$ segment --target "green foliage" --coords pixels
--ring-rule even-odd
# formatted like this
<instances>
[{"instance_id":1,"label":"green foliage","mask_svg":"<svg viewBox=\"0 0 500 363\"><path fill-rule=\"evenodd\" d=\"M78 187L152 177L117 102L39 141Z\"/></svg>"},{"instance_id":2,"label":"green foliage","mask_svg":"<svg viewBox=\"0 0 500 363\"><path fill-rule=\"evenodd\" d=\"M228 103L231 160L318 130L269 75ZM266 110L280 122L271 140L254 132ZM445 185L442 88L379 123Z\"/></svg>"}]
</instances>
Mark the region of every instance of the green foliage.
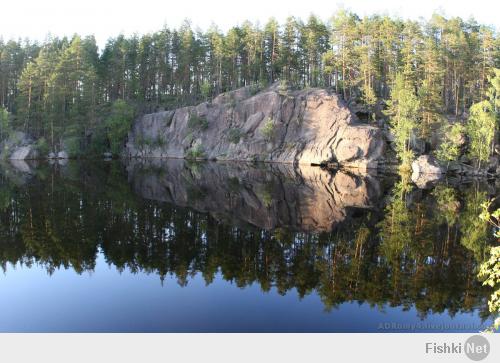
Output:
<instances>
[{"instance_id":1,"label":"green foliage","mask_svg":"<svg viewBox=\"0 0 500 363\"><path fill-rule=\"evenodd\" d=\"M414 157L414 154L411 148L411 141L418 124L418 118L420 103L411 87L401 74L397 74L394 85L391 91L391 97L388 102L388 109L387 114L390 118L391 131L394 136L397 155L401 162L402 169L409 170L411 167L411 163Z\"/></svg>"},{"instance_id":2,"label":"green foliage","mask_svg":"<svg viewBox=\"0 0 500 363\"><path fill-rule=\"evenodd\" d=\"M240 128L230 128L227 133L228 133L228 139L231 143L236 144L238 144L241 138L242 134L242 132Z\"/></svg>"},{"instance_id":3,"label":"green foliage","mask_svg":"<svg viewBox=\"0 0 500 363\"><path fill-rule=\"evenodd\" d=\"M392 263L397 264L403 252L408 249L412 238L412 231L415 224L413 215L406 202L406 196L411 190L411 185L406 179L402 178L393 188L391 198L385 209L385 218L379 223L380 235L382 242L380 248L384 256Z\"/></svg>"},{"instance_id":4,"label":"green foliage","mask_svg":"<svg viewBox=\"0 0 500 363\"><path fill-rule=\"evenodd\" d=\"M363 103L367 105L370 109L374 107L377 101L377 97L375 92L371 86L370 85L366 85L361 88L362 93L362 97ZM373 118L373 114L369 115Z\"/></svg>"},{"instance_id":5,"label":"green foliage","mask_svg":"<svg viewBox=\"0 0 500 363\"><path fill-rule=\"evenodd\" d=\"M454 123L453 125L444 125L444 138L439 146L438 150L436 152L436 156L439 160L444 162L457 161L460 156L461 152L461 143L465 129L463 125L459 123Z\"/></svg>"},{"instance_id":6,"label":"green foliage","mask_svg":"<svg viewBox=\"0 0 500 363\"><path fill-rule=\"evenodd\" d=\"M273 139L275 132L275 123L273 119L268 117L264 122L264 124L261 129L261 133L265 140L269 142Z\"/></svg>"},{"instance_id":7,"label":"green foliage","mask_svg":"<svg viewBox=\"0 0 500 363\"><path fill-rule=\"evenodd\" d=\"M12 113L10 124L11 130L21 130L35 138L44 137L52 150L58 150L64 138L81 136L85 152L98 149L96 140L104 141L103 149L108 147L107 134L104 128L114 102L121 100L137 108L138 113L150 113L159 109L192 105L216 95L249 85L251 95L280 79L279 93L286 94L288 88L328 87L334 90L347 102L354 100L363 104L373 118L378 115L378 105L383 105L389 100L391 126L398 140L398 155L405 169L412 158L412 147L417 136L421 145L429 144L440 120L450 113L458 121L473 103L488 102L490 106L475 108L467 132L474 144L470 151L471 158L484 161L488 144L492 153L491 131L484 127L486 120L495 117L498 125L500 96L500 41L494 28L458 18L447 19L435 13L428 21L417 22L377 15L361 17L341 8L327 23L312 15L305 21L290 16L282 25L272 18L262 26L247 21L222 33L215 25L205 32L194 30L188 21L175 29L167 28L140 36L115 36L100 50L93 37L50 38L41 44L19 41L0 42L0 107ZM457 152L451 139L439 153L447 161ZM82 136L90 133L96 136L90 149ZM202 130L206 124L202 121L193 129ZM412 134L412 145L408 146L408 133ZM404 115L392 113L400 108ZM0 124L0 138L5 133Z\"/></svg>"},{"instance_id":8,"label":"green foliage","mask_svg":"<svg viewBox=\"0 0 500 363\"><path fill-rule=\"evenodd\" d=\"M471 106L469 119L466 125L467 134L470 140L469 151L470 157L478 161L479 168L482 161L487 161L489 157L492 148L492 144L495 132L496 122L496 117L490 101L481 101Z\"/></svg>"},{"instance_id":9,"label":"green foliage","mask_svg":"<svg viewBox=\"0 0 500 363\"><path fill-rule=\"evenodd\" d=\"M474 253L475 260L479 262L483 261L487 247L489 243L488 238L488 226L479 216L484 213L483 208L484 204L488 201L486 193L482 191L474 190L469 190L465 195L465 208L460 217L460 224L463 226L461 243L467 248Z\"/></svg>"},{"instance_id":10,"label":"green foliage","mask_svg":"<svg viewBox=\"0 0 500 363\"><path fill-rule=\"evenodd\" d=\"M186 154L186 158L189 159L201 159L205 158L205 152L203 146L200 141L196 141L187 152Z\"/></svg>"},{"instance_id":11,"label":"green foliage","mask_svg":"<svg viewBox=\"0 0 500 363\"><path fill-rule=\"evenodd\" d=\"M231 94L230 96L230 100L229 103L231 107L232 108L234 109L236 107L237 103L236 99L234 95L235 94Z\"/></svg>"},{"instance_id":12,"label":"green foliage","mask_svg":"<svg viewBox=\"0 0 500 363\"><path fill-rule=\"evenodd\" d=\"M165 147L166 143L162 136L160 135L155 136L157 137L150 138L152 137L147 137L142 134L135 136L134 144L141 148L147 147L150 148L160 148Z\"/></svg>"},{"instance_id":13,"label":"green foliage","mask_svg":"<svg viewBox=\"0 0 500 363\"><path fill-rule=\"evenodd\" d=\"M149 145L149 139L144 136L143 134L138 134L140 135L136 135L134 140L134 144L142 148Z\"/></svg>"},{"instance_id":14,"label":"green foliage","mask_svg":"<svg viewBox=\"0 0 500 363\"><path fill-rule=\"evenodd\" d=\"M9 134L11 129L9 119L10 117L8 112L5 108L1 107L0 108L0 141L1 141L6 138Z\"/></svg>"},{"instance_id":15,"label":"green foliage","mask_svg":"<svg viewBox=\"0 0 500 363\"><path fill-rule=\"evenodd\" d=\"M486 93L492 109L496 113L497 121L500 122L500 68L493 68L492 71L493 75L488 78L490 86Z\"/></svg>"},{"instance_id":16,"label":"green foliage","mask_svg":"<svg viewBox=\"0 0 500 363\"><path fill-rule=\"evenodd\" d=\"M62 148L69 154L67 155L71 158L75 158L81 156L82 149L81 144L81 139L82 138L73 136L74 137L66 137L63 142L64 147Z\"/></svg>"},{"instance_id":17,"label":"green foliage","mask_svg":"<svg viewBox=\"0 0 500 363\"><path fill-rule=\"evenodd\" d=\"M273 195L272 185L259 185L259 187L255 189L255 192L264 207L267 209L271 208L272 205L274 200Z\"/></svg>"},{"instance_id":18,"label":"green foliage","mask_svg":"<svg viewBox=\"0 0 500 363\"><path fill-rule=\"evenodd\" d=\"M281 80L279 83L278 91L280 95L285 96L288 94L288 82L285 80Z\"/></svg>"},{"instance_id":19,"label":"green foliage","mask_svg":"<svg viewBox=\"0 0 500 363\"><path fill-rule=\"evenodd\" d=\"M41 137L36 141L35 146L36 149L39 154L39 155L44 156L48 155L49 151L50 153L50 148L48 143L44 137Z\"/></svg>"},{"instance_id":20,"label":"green foliage","mask_svg":"<svg viewBox=\"0 0 500 363\"><path fill-rule=\"evenodd\" d=\"M98 156L102 156L103 153L110 151L109 146L109 141L106 128L102 124L102 126L96 128L92 130L91 138L90 143L85 151L85 155Z\"/></svg>"},{"instance_id":21,"label":"green foliage","mask_svg":"<svg viewBox=\"0 0 500 363\"><path fill-rule=\"evenodd\" d=\"M483 281L483 285L489 286L494 290L488 302L489 311L496 316L496 318L490 330L498 330L500 327L500 247L492 247L490 250L490 258L481 264L478 276Z\"/></svg>"},{"instance_id":22,"label":"green foliage","mask_svg":"<svg viewBox=\"0 0 500 363\"><path fill-rule=\"evenodd\" d=\"M252 84L249 88L249 92L252 96L258 93L261 89L259 84Z\"/></svg>"},{"instance_id":23,"label":"green foliage","mask_svg":"<svg viewBox=\"0 0 500 363\"><path fill-rule=\"evenodd\" d=\"M267 78L265 79L259 79L258 83L254 86L257 91L262 90L268 87L269 86L269 82Z\"/></svg>"},{"instance_id":24,"label":"green foliage","mask_svg":"<svg viewBox=\"0 0 500 363\"><path fill-rule=\"evenodd\" d=\"M37 54L31 56L26 61L26 66L19 72L18 89L16 101L17 114L15 127L35 137L45 137L52 150L59 150L63 148L61 141L68 136L75 137L82 134L85 129L93 126L97 118L97 105L100 95L98 91L97 68L98 57L97 48L94 37L81 38L76 35L70 41L66 39L62 41L55 39L44 45Z\"/></svg>"},{"instance_id":25,"label":"green foliage","mask_svg":"<svg viewBox=\"0 0 500 363\"><path fill-rule=\"evenodd\" d=\"M438 185L433 191L432 193L436 199L437 207L439 214L438 219L445 221L449 225L453 225L457 220L459 213L460 204L457 198L456 192L453 188L446 186L442 185Z\"/></svg>"},{"instance_id":26,"label":"green foliage","mask_svg":"<svg viewBox=\"0 0 500 363\"><path fill-rule=\"evenodd\" d=\"M206 81L201 84L200 91L203 98L204 99L206 100L207 99L211 96L212 92L212 88L209 82Z\"/></svg>"},{"instance_id":27,"label":"green foliage","mask_svg":"<svg viewBox=\"0 0 500 363\"><path fill-rule=\"evenodd\" d=\"M272 205L273 200L272 195L264 193L261 197L262 197L262 201L265 207L265 208L269 209Z\"/></svg>"},{"instance_id":28,"label":"green foliage","mask_svg":"<svg viewBox=\"0 0 500 363\"><path fill-rule=\"evenodd\" d=\"M157 135L153 140L152 142L152 146L158 148L162 148L166 146L166 142L165 141L161 135Z\"/></svg>"},{"instance_id":29,"label":"green foliage","mask_svg":"<svg viewBox=\"0 0 500 363\"><path fill-rule=\"evenodd\" d=\"M206 130L208 127L208 122L206 118L207 117L198 116L195 112L191 112L189 116L188 123L188 128L193 131L198 130Z\"/></svg>"},{"instance_id":30,"label":"green foliage","mask_svg":"<svg viewBox=\"0 0 500 363\"><path fill-rule=\"evenodd\" d=\"M489 258L481 264L478 275L478 278L483 281L483 285L491 287L493 291L488 301L488 307L490 312L494 315L495 319L493 325L487 331L494 331L500 329L500 247L492 247L489 254Z\"/></svg>"},{"instance_id":31,"label":"green foliage","mask_svg":"<svg viewBox=\"0 0 500 363\"><path fill-rule=\"evenodd\" d=\"M482 211L480 215L479 214L480 219L486 222L492 226L494 227L495 231L494 230L494 235L496 238L500 238L500 209L494 210L496 211L490 212L489 210L493 202L493 200L489 201L486 201L481 204Z\"/></svg>"},{"instance_id":32,"label":"green foliage","mask_svg":"<svg viewBox=\"0 0 500 363\"><path fill-rule=\"evenodd\" d=\"M106 131L110 146L111 152L114 154L120 154L122 151L126 137L130 129L135 116L135 111L133 107L123 100L118 100L113 103L110 116L105 121Z\"/></svg>"},{"instance_id":33,"label":"green foliage","mask_svg":"<svg viewBox=\"0 0 500 363\"><path fill-rule=\"evenodd\" d=\"M479 273L479 277L484 280L484 284L496 289L494 295L492 295L492 299L489 304L490 310L492 312L500 312L500 247L492 247L490 250L490 258L481 265Z\"/></svg>"}]
</instances>

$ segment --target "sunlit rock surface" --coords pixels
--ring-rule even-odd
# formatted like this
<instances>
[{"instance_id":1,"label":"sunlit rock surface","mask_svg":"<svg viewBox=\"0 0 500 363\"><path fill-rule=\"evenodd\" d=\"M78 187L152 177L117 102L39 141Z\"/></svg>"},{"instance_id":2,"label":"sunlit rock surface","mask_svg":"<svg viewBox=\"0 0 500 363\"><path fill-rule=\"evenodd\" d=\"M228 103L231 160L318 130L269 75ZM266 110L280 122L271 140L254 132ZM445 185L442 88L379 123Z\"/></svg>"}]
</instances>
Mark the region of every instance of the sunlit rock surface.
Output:
<instances>
[{"instance_id":1,"label":"sunlit rock surface","mask_svg":"<svg viewBox=\"0 0 500 363\"><path fill-rule=\"evenodd\" d=\"M222 160L254 160L299 164L318 164L330 161L337 161L347 166L364 169L377 167L377 161L383 153L384 144L381 132L377 127L359 123L355 116L338 96L324 89L310 89L298 91L281 91L276 84L253 96L250 86L220 95L210 102L201 103L197 106L187 107L145 115L136 121L129 136L124 155L131 157L173 157L178 158L193 157Z\"/></svg>"},{"instance_id":2,"label":"sunlit rock surface","mask_svg":"<svg viewBox=\"0 0 500 363\"><path fill-rule=\"evenodd\" d=\"M445 173L444 169L439 165L435 159L428 155L422 155L412 162L412 173L411 178L414 183L421 189L425 189L431 186L441 179Z\"/></svg>"}]
</instances>

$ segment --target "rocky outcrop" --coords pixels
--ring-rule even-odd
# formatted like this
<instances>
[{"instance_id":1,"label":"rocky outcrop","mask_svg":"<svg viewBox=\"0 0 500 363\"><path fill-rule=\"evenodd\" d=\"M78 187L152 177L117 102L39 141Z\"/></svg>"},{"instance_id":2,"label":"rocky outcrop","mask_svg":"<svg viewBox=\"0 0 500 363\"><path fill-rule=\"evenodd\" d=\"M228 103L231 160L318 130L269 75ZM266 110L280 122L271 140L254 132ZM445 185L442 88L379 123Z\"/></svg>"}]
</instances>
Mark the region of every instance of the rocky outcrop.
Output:
<instances>
[{"instance_id":1,"label":"rocky outcrop","mask_svg":"<svg viewBox=\"0 0 500 363\"><path fill-rule=\"evenodd\" d=\"M67 159L70 157L64 149L56 153L52 152L46 155L40 153L37 147L37 142L30 136L22 132L16 131L11 133L9 138L0 143L0 159L5 159L23 161L23 160L58 159Z\"/></svg>"},{"instance_id":2,"label":"rocky outcrop","mask_svg":"<svg viewBox=\"0 0 500 363\"><path fill-rule=\"evenodd\" d=\"M263 161L302 164L319 164L330 161L339 161L342 165L358 168L376 168L378 158L382 155L384 143L379 128L360 123L338 96L324 89L311 89L284 93L275 85L253 96L249 87L220 95L211 102L202 103L197 106L187 107L145 115L136 121L126 144L125 155L129 157L151 157L196 158L226 160Z\"/></svg>"},{"instance_id":3,"label":"rocky outcrop","mask_svg":"<svg viewBox=\"0 0 500 363\"><path fill-rule=\"evenodd\" d=\"M0 145L0 159L21 160L30 160L37 159L39 156L37 151L33 144L33 140L29 136L22 132L13 132L8 139L4 140Z\"/></svg>"},{"instance_id":4,"label":"rocky outcrop","mask_svg":"<svg viewBox=\"0 0 500 363\"><path fill-rule=\"evenodd\" d=\"M420 188L424 189L428 187L438 180L444 175L445 171L437 162L436 160L429 155L422 155L412 162L412 173L411 178L414 183Z\"/></svg>"},{"instance_id":5,"label":"rocky outcrop","mask_svg":"<svg viewBox=\"0 0 500 363\"><path fill-rule=\"evenodd\" d=\"M28 145L24 146L16 147L10 156L9 159L14 160L30 160L37 159L39 155L33 145Z\"/></svg>"},{"instance_id":6,"label":"rocky outcrop","mask_svg":"<svg viewBox=\"0 0 500 363\"><path fill-rule=\"evenodd\" d=\"M329 231L338 223L344 220L354 208L372 208L380 199L381 192L378 180L370 176L339 171L334 174L320 168L308 166L294 167L288 164L272 164L265 166L261 164L233 163L195 163L172 159L168 160L154 159L145 160L131 159L127 167L129 180L135 192L144 198L172 203L179 206L192 208L200 212L209 213L218 220L229 221L235 225L245 226L249 225L270 230L278 228L285 228L297 231Z\"/></svg>"}]
</instances>

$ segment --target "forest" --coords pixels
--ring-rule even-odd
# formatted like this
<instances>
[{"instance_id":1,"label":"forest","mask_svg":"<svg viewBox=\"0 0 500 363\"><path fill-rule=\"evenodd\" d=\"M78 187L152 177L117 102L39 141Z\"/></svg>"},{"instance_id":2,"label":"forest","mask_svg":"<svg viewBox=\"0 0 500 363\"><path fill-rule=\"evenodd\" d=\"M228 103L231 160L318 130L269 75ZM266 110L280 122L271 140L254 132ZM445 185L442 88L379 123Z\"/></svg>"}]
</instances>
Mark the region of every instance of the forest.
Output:
<instances>
[{"instance_id":1,"label":"forest","mask_svg":"<svg viewBox=\"0 0 500 363\"><path fill-rule=\"evenodd\" d=\"M306 21L291 16L281 25L273 18L262 26L247 21L224 32L214 25L204 32L186 21L177 29L166 28L150 34L127 36L122 35L109 39L103 49L99 49L93 36L65 38L49 37L41 43L24 40L0 40L0 140L9 137L13 130L22 131L37 140L37 147L44 153L64 148L73 156L100 154L123 142L135 116L162 109L170 109L210 99L219 93L245 86L252 86L256 91L276 81L290 88L325 87L335 91L349 104L361 108L367 122L377 122L391 131L395 139L397 154L403 166L412 160L414 149L427 150L433 135L440 134L443 141L434 154L445 163L465 155L479 167L494 154L498 138L500 95L500 41L495 28L479 24L472 19L448 18L435 13L429 20L405 20L377 15L362 18L346 10L340 10L326 22L312 14ZM465 153L462 140L465 136L470 142Z\"/></svg>"}]
</instances>

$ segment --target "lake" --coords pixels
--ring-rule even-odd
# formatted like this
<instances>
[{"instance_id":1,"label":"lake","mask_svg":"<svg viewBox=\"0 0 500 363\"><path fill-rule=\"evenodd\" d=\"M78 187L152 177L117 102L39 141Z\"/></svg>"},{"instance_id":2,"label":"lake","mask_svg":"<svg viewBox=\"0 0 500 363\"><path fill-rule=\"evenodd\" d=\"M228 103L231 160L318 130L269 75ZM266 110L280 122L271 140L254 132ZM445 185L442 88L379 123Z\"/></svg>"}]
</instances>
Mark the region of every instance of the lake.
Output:
<instances>
[{"instance_id":1,"label":"lake","mask_svg":"<svg viewBox=\"0 0 500 363\"><path fill-rule=\"evenodd\" d=\"M475 332L491 323L487 303L490 291L477 280L477 269L490 242L490 230L478 219L480 203L498 194L498 185L489 182L448 180L422 191L391 176L326 171L316 167L293 167L285 164L199 163L176 160L126 161L74 161L50 164L8 163L0 164L0 264L4 273L0 276L0 332L442 332Z\"/></svg>"}]
</instances>

